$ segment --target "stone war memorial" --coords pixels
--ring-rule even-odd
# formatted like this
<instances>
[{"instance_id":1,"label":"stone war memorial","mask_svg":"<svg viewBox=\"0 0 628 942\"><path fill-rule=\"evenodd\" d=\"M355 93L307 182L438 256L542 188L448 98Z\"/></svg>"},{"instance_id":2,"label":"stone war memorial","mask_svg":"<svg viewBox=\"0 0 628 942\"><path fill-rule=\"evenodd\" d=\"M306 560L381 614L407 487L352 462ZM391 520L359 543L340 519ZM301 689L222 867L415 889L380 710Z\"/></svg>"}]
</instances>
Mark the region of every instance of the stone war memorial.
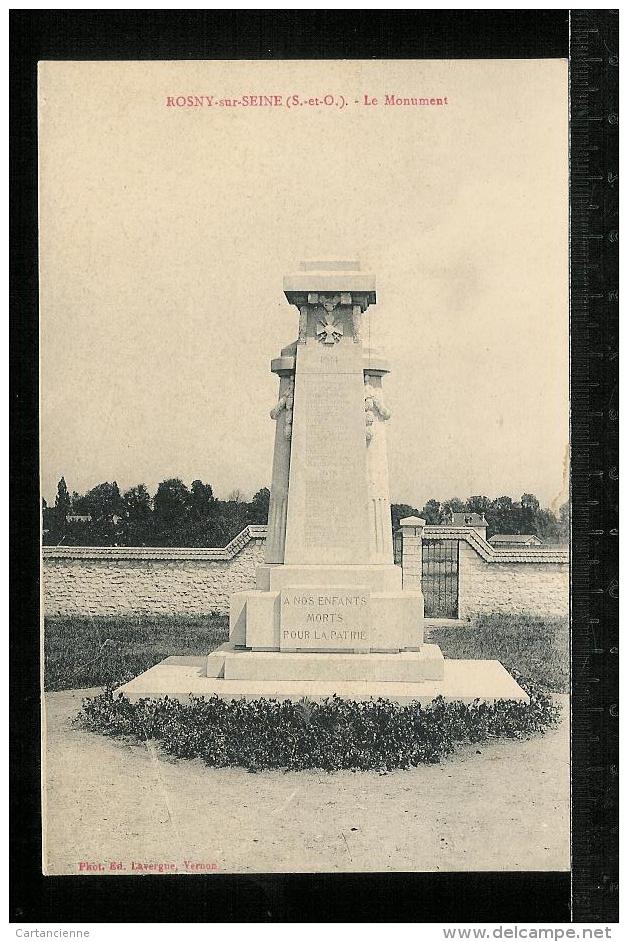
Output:
<instances>
[{"instance_id":1,"label":"stone war memorial","mask_svg":"<svg viewBox=\"0 0 628 942\"><path fill-rule=\"evenodd\" d=\"M461 701L506 699L528 701L527 695L498 661L445 660L438 646L424 641L424 603L421 588L423 519L411 517L403 520L404 558L416 556L416 566L406 566L406 585L402 585L402 569L393 562L386 431L390 413L384 402L383 381L390 368L385 358L364 344L363 317L376 300L375 278L353 260L302 261L299 271L284 278L285 297L298 313L298 338L271 361L271 371L279 377L278 401L271 413L276 427L265 562L257 568L255 588L231 596L229 641L204 657L170 657L120 688L127 698L207 696L320 700L333 695L356 700L383 698L402 703L429 702L438 696ZM409 587L408 573L416 574Z\"/></svg>"}]
</instances>

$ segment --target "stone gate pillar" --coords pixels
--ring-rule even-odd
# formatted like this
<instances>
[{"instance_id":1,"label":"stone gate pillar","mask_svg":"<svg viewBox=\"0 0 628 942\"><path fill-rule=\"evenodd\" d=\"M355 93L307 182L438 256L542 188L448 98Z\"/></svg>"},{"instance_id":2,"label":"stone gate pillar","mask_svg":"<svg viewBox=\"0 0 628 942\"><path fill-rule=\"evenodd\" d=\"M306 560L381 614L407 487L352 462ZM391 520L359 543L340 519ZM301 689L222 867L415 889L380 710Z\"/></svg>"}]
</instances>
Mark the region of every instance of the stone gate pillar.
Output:
<instances>
[{"instance_id":1,"label":"stone gate pillar","mask_svg":"<svg viewBox=\"0 0 628 942\"><path fill-rule=\"evenodd\" d=\"M415 516L400 519L400 526L402 534L402 560L403 586L404 590L421 591L422 575L422 540L423 530L426 524L425 520Z\"/></svg>"}]
</instances>

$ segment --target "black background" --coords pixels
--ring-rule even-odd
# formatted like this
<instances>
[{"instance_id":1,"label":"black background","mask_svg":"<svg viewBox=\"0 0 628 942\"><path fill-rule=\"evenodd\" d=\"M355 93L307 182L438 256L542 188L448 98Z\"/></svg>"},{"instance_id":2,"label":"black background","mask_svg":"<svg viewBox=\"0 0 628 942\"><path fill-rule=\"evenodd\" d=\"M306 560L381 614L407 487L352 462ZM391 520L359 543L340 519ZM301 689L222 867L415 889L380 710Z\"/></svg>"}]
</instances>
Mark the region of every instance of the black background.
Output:
<instances>
[{"instance_id":1,"label":"black background","mask_svg":"<svg viewBox=\"0 0 628 942\"><path fill-rule=\"evenodd\" d=\"M252 875L73 877L42 877L41 870L39 651L39 546L37 184L36 67L38 59L88 59L481 58L567 57L569 52L569 11L153 11L27 11L11 11L11 290L10 303L11 381L11 495L20 494L11 507L11 614L12 754L11 835L12 849L10 919L19 922L217 922L226 921L561 922L570 920L570 875L565 873L488 873ZM586 873L573 918L611 921L616 918L616 800L610 779L597 805L606 822L598 830L579 843L578 855L588 859L597 851L599 867ZM616 729L604 712L600 761L606 769L616 761ZM605 702L615 702L616 673L602 664L595 690ZM604 390L614 386L614 339L602 334ZM602 541L594 551L604 561L597 575L610 580L616 564L616 550ZM602 533L616 525L616 491L606 489L602 508ZM575 742L574 765L591 766L586 736ZM574 633L573 648L592 646L591 637ZM600 10L607 32L615 29L612 13ZM594 549L586 540L579 547L587 561ZM602 620L616 617L612 600L602 614ZM600 275L606 285L613 281L607 263ZM616 430L605 426L600 433L611 443ZM591 592L590 584L574 585L574 592ZM574 461L574 474L590 475L590 465L578 470ZM604 460L613 463L612 443ZM589 400L572 407L589 409Z\"/></svg>"}]
</instances>

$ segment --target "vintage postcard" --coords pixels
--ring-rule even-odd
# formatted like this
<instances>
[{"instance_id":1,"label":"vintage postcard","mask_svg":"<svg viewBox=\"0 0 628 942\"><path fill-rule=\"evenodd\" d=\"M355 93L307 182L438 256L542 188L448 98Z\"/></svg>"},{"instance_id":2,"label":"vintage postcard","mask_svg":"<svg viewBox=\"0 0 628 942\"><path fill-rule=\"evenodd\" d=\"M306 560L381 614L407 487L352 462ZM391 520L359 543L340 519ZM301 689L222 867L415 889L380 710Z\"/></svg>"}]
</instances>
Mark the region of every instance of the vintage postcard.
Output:
<instances>
[{"instance_id":1,"label":"vintage postcard","mask_svg":"<svg viewBox=\"0 0 628 942\"><path fill-rule=\"evenodd\" d=\"M43 711L43 873L57 875L566 871L570 870L568 60L522 59L219 61L40 61L39 134Z\"/></svg>"}]
</instances>

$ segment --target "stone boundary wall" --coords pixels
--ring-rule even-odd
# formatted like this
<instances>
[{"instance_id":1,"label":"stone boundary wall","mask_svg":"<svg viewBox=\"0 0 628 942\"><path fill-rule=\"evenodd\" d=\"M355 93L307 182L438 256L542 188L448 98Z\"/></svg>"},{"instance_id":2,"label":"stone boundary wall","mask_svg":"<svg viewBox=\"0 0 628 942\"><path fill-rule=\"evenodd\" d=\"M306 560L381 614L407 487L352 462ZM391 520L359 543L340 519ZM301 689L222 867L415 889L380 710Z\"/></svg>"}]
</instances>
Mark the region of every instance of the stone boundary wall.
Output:
<instances>
[{"instance_id":1,"label":"stone boundary wall","mask_svg":"<svg viewBox=\"0 0 628 942\"><path fill-rule=\"evenodd\" d=\"M231 593L255 587L255 567L263 562L266 526L248 526L224 548L115 547L43 547L43 603L45 615L206 614L212 612L228 613ZM428 527L423 530L423 539L450 539L459 541L459 583L460 619L466 619L477 613L510 612L546 615L566 615L569 609L569 554L567 548L539 547L512 550L497 549L485 541L471 527Z\"/></svg>"},{"instance_id":2,"label":"stone boundary wall","mask_svg":"<svg viewBox=\"0 0 628 942\"><path fill-rule=\"evenodd\" d=\"M569 612L569 552L567 548L550 546L512 549L497 549L480 537L476 531L460 532L467 528L443 527L425 527L423 534L424 539L456 539L459 543L459 619L466 620L476 614L525 614L547 616L567 616Z\"/></svg>"},{"instance_id":3,"label":"stone boundary wall","mask_svg":"<svg viewBox=\"0 0 628 942\"><path fill-rule=\"evenodd\" d=\"M230 595L245 588L255 588L255 567L263 562L266 526L249 526L224 548L88 547L43 547L43 605L45 615L207 614L211 612L228 613Z\"/></svg>"}]
</instances>

